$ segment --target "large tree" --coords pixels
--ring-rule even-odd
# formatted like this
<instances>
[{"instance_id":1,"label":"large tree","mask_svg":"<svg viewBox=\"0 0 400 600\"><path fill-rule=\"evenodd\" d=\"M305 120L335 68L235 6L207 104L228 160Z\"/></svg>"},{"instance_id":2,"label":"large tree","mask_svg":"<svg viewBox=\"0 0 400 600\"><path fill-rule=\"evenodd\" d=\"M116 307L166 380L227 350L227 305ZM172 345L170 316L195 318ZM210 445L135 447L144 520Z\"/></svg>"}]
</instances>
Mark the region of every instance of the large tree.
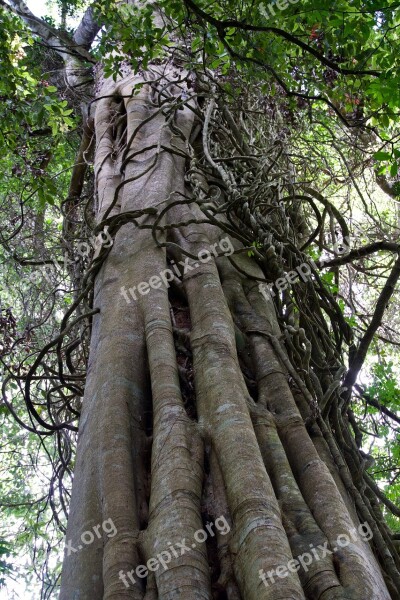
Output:
<instances>
[{"instance_id":1,"label":"large tree","mask_svg":"<svg viewBox=\"0 0 400 600\"><path fill-rule=\"evenodd\" d=\"M67 135L73 109L80 116L77 154L62 211L61 255L71 287L70 306L58 324L43 316L32 353L15 368L9 365L7 383L19 382L29 415L28 423L5 390L4 401L19 423L43 439L54 438L58 456L52 486L52 509L57 516L68 507L68 486L62 482L73 472L60 600L89 600L125 598L152 600L172 598L238 600L399 598L400 561L392 531L381 511L400 512L368 473L370 456L364 453L363 407L381 405L357 380L372 344L380 338L397 341L384 314L393 320L391 299L400 274L398 227L395 211L381 221L368 192L372 177L393 199L398 198L396 128L399 91L392 72L396 67L398 12L369 2L322 3L317 11L309 2L260 6L225 1L208 8L208 2L94 2L74 32L65 30L69 5L63 2L63 29L35 17L21 0L8 0L1 12L9 32L26 31L14 14L23 19L32 36L26 60L50 74L41 81L45 96L46 124L33 93L25 101L33 118L17 125L15 148L24 136L25 154L38 153L39 202L13 223L13 231L1 240L21 269L50 265L53 256L46 242L46 215L58 209L47 205L54 192L49 165L57 164L57 149L45 147L50 137ZM15 56L8 67L13 77L4 101L20 106L19 78L27 74ZM24 226L35 236L13 248ZM53 290L55 322L63 294ZM398 425L398 415L389 405L383 415ZM353 296L370 286L361 304ZM51 288L55 273L44 269ZM357 224L364 229L354 241ZM379 165L390 162L390 174ZM89 258L82 249L95 247Z\"/></svg>"}]
</instances>

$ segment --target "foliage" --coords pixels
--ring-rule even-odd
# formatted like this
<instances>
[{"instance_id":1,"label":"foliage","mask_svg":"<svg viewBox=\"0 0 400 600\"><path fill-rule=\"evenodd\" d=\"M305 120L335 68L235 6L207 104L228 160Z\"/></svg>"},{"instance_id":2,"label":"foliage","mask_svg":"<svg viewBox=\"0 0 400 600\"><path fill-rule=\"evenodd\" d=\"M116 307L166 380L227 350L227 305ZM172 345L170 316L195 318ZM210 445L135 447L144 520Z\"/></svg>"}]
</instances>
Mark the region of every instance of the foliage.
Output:
<instances>
[{"instance_id":1,"label":"foliage","mask_svg":"<svg viewBox=\"0 0 400 600\"><path fill-rule=\"evenodd\" d=\"M332 2L304 0L272 15L263 3L227 1L221 2L162 0L157 3L166 16L153 25L152 6L101 0L95 6L95 16L103 26L100 41L91 51L103 76L118 79L128 67L141 72L172 54L177 64L200 77L206 73L213 85L195 91L204 100L217 88L226 105L234 108L255 149L261 147L267 156L276 140L285 145L285 166L296 174L296 182L319 189L323 199L310 197L303 205L305 219L304 252L315 260L338 257L334 247L344 241L343 223L338 221L337 211L349 225L353 246L364 246L381 239L395 243L399 232L399 206L376 192L375 175L383 176L389 184L393 198L400 197L399 165L400 157L398 118L400 104L399 12L395 5L384 6L373 0ZM11 374L11 386L7 393L17 417L32 429L23 432L5 405L1 405L2 449L0 488L2 522L9 525L0 531L0 573L12 574L7 552L12 548L18 552L32 546L32 557L45 566L39 575L49 598L60 567L50 564L51 575L46 572L50 552L55 552L65 521L75 443L74 430L38 439L33 432L17 377L27 373L42 346L57 335L62 315L74 302L91 257L77 255L77 244L91 235L93 174L89 166L81 195L71 208L68 195L71 174L82 137L79 91L71 91L57 73L62 69L62 60L45 47L20 19L0 6L0 142L3 167L0 182L3 233L0 246L2 359L5 377ZM375 465L369 469L393 502L398 502L400 443L397 424L380 406L399 416L398 357L398 299L392 299L386 308L385 319L377 331L360 378L366 380L353 407L362 436L362 447L374 457ZM337 304L339 310L357 342L362 338L394 261L386 250L346 265L321 268L321 285ZM52 387L45 381L38 388L41 398L38 415L44 415ZM72 425L79 415L80 393L67 397ZM60 14L73 16L84 4L60 1ZM58 448L68 448L68 469L59 476ZM256 258L265 246L252 230L250 256ZM297 315L301 311L291 290L281 299ZM80 366L87 358L87 331L78 330L85 349L78 356ZM296 197L285 198L293 219L299 212ZM399 530L398 519L385 509L385 516L392 529ZM327 310L324 314L332 340L335 333ZM343 345L343 359L350 360L351 343ZM65 236L68 223L73 222L73 235ZM48 271L43 266L56 258L58 262Z\"/></svg>"},{"instance_id":2,"label":"foliage","mask_svg":"<svg viewBox=\"0 0 400 600\"><path fill-rule=\"evenodd\" d=\"M8 558L12 553L12 544L3 539L0 539L0 590L4 586L5 582L5 575L10 575L13 570L12 564L8 562Z\"/></svg>"}]
</instances>

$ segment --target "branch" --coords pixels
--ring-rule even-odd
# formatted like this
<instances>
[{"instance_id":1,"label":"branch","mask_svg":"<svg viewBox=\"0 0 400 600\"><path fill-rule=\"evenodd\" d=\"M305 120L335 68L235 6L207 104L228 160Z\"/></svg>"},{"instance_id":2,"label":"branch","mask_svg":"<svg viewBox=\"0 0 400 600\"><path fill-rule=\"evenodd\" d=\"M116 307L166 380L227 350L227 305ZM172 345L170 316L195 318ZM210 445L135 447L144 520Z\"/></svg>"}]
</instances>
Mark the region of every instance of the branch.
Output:
<instances>
[{"instance_id":1,"label":"branch","mask_svg":"<svg viewBox=\"0 0 400 600\"><path fill-rule=\"evenodd\" d=\"M400 253L390 274L379 296L371 322L361 340L357 350L350 363L348 371L344 381L344 388L347 388L345 399L346 410L351 394L351 390L363 365L370 345L374 335L381 324L382 319L384 312L393 293L400 276Z\"/></svg>"},{"instance_id":2,"label":"branch","mask_svg":"<svg viewBox=\"0 0 400 600\"><path fill-rule=\"evenodd\" d=\"M360 394L367 404L373 407L378 409L379 411L387 416L396 422L400 424L400 417L399 417L389 409L378 401L373 398L368 394L364 391L362 387L356 384L354 387Z\"/></svg>"},{"instance_id":3,"label":"branch","mask_svg":"<svg viewBox=\"0 0 400 600\"><path fill-rule=\"evenodd\" d=\"M101 24L98 24L95 19L93 10L94 2L86 11L82 18L81 22L75 31L73 38L74 41L78 46L89 50L91 45L96 37L98 33L101 28Z\"/></svg>"},{"instance_id":4,"label":"branch","mask_svg":"<svg viewBox=\"0 0 400 600\"><path fill-rule=\"evenodd\" d=\"M337 115L342 122L348 127L359 127L359 123L350 123L335 105L326 96L320 95L310 95L290 90L284 81L271 66L262 61L252 57L242 55L234 50L226 41L225 37L220 37L222 43L224 47L233 58L236 58L244 62L249 62L257 65L273 75L273 76L282 88L288 97L296 97L311 101L323 102L329 106Z\"/></svg>"},{"instance_id":5,"label":"branch","mask_svg":"<svg viewBox=\"0 0 400 600\"><path fill-rule=\"evenodd\" d=\"M347 255L327 261L324 260L316 262L318 267L330 267L341 266L347 264L381 250L386 250L398 253L400 252L400 245L394 242L382 241L378 241L350 251Z\"/></svg>"},{"instance_id":6,"label":"branch","mask_svg":"<svg viewBox=\"0 0 400 600\"><path fill-rule=\"evenodd\" d=\"M291 42L315 57L324 65L341 74L348 75L368 75L376 77L380 76L382 72L371 70L355 70L343 68L333 61L330 60L315 49L288 32L279 28L262 26L257 26L233 19L230 20L220 21L204 11L191 0L184 0L186 6L203 19L216 27L219 36L225 38L225 30L229 28L236 28L244 31L265 32L270 32Z\"/></svg>"},{"instance_id":7,"label":"branch","mask_svg":"<svg viewBox=\"0 0 400 600\"><path fill-rule=\"evenodd\" d=\"M71 55L87 62L95 63L94 59L86 49L69 38L67 34L52 27L44 21L34 15L30 10L23 0L9 0L9 4L4 0L0 0L0 5L18 15L26 22L33 34L38 36L46 46L56 51L64 60L66 56Z\"/></svg>"},{"instance_id":8,"label":"branch","mask_svg":"<svg viewBox=\"0 0 400 600\"><path fill-rule=\"evenodd\" d=\"M97 34L101 27L95 20L93 12L94 2L86 11L82 19L73 36L74 43L85 52L89 49ZM85 72L82 68L81 59L71 55L66 61L66 66L65 68L67 80L70 87L79 88L77 87L85 86L84 87L92 81L91 77L88 79Z\"/></svg>"},{"instance_id":9,"label":"branch","mask_svg":"<svg viewBox=\"0 0 400 600\"><path fill-rule=\"evenodd\" d=\"M371 476L364 472L364 478L369 486L374 492L382 502L392 513L398 517L400 517L400 508L397 506L387 498L382 490L378 486Z\"/></svg>"}]
</instances>

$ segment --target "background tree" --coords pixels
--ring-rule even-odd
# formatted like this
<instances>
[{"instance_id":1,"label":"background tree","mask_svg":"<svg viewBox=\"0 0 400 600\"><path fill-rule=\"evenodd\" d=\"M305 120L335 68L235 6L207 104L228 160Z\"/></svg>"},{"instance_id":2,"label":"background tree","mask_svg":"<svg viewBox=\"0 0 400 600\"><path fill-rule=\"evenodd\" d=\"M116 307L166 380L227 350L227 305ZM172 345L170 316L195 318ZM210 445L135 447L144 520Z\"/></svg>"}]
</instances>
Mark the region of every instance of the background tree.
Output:
<instances>
[{"instance_id":1,"label":"background tree","mask_svg":"<svg viewBox=\"0 0 400 600\"><path fill-rule=\"evenodd\" d=\"M262 4L225 2L210 7L202 2L117 3L96 2L88 8L75 32L68 29L66 4L61 5L61 26L35 18L22 1L2 2L4 77L2 126L5 172L1 183L9 220L2 233L3 275L7 288L3 313L4 417L11 435L10 415L31 434L26 444L37 443L50 468L50 494L39 501L42 526L51 518L62 529L69 510L60 598L201 598L255 599L298 598L398 598L400 562L397 549L397 436L399 392L394 381L398 312L392 296L400 274L398 198L398 12L395 7L359 2L277 7L271 17ZM177 557L167 570L159 568L127 587L120 576L179 543L196 539L195 532L222 515L230 525L229 535L218 534ZM267 581L259 575L273 571L314 547L330 549L310 566ZM116 535L103 534L81 549L82 535L109 519L116 525ZM359 536L343 548L336 542L360 523L366 524L374 536L369 544ZM176 275L166 286L153 280L168 268ZM43 597L50 597L55 582L45 575ZM389 195L376 201L376 181ZM369 361L372 376L356 380ZM285 277L299 269L308 276ZM48 533L38 535L52 546Z\"/></svg>"}]
</instances>

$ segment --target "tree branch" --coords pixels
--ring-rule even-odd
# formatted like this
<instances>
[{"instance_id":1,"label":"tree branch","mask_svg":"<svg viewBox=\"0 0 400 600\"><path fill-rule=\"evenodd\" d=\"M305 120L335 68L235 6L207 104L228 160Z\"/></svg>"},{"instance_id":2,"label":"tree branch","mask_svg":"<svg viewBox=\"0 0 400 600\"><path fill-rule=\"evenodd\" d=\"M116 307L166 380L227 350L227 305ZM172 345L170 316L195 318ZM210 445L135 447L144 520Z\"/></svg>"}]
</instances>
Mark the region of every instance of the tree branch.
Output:
<instances>
[{"instance_id":1,"label":"tree branch","mask_svg":"<svg viewBox=\"0 0 400 600\"><path fill-rule=\"evenodd\" d=\"M397 282L400 276L400 253L390 274L379 296L371 322L361 340L357 350L354 355L350 363L348 371L344 381L344 388L348 388L345 395L345 409L347 409L351 394L351 390L363 365L370 345L374 335L381 324L383 315L389 301L394 291Z\"/></svg>"},{"instance_id":2,"label":"tree branch","mask_svg":"<svg viewBox=\"0 0 400 600\"><path fill-rule=\"evenodd\" d=\"M378 401L373 398L368 394L364 391L362 387L356 384L354 387L360 394L367 404L373 407L378 409L379 411L387 416L391 419L400 424L400 417L399 417L389 409Z\"/></svg>"},{"instance_id":3,"label":"tree branch","mask_svg":"<svg viewBox=\"0 0 400 600\"><path fill-rule=\"evenodd\" d=\"M320 261L316 262L317 266L326 268L329 267L341 266L347 264L381 250L386 250L398 253L400 252L400 245L394 242L382 241L378 241L350 251L347 255L328 261Z\"/></svg>"},{"instance_id":4,"label":"tree branch","mask_svg":"<svg viewBox=\"0 0 400 600\"><path fill-rule=\"evenodd\" d=\"M81 22L75 31L73 38L74 42L80 47L89 50L91 45L96 37L98 33L101 28L101 24L100 24L95 20L93 8L95 3L92 3L88 8L82 18Z\"/></svg>"},{"instance_id":5,"label":"tree branch","mask_svg":"<svg viewBox=\"0 0 400 600\"><path fill-rule=\"evenodd\" d=\"M269 32L283 38L299 47L316 58L324 65L341 74L348 75L367 75L377 77L381 76L381 72L372 70L355 70L343 68L333 61L330 60L314 48L310 46L293 35L279 28L273 27L251 25L242 21L238 21L234 19L222 21L218 20L208 13L204 11L191 0L184 0L186 7L211 24L216 27L220 37L225 37L225 30L229 28L236 28L244 31L263 32Z\"/></svg>"},{"instance_id":6,"label":"tree branch","mask_svg":"<svg viewBox=\"0 0 400 600\"><path fill-rule=\"evenodd\" d=\"M38 36L46 46L54 50L65 60L66 56L71 55L80 59L91 63L95 63L94 59L86 49L75 41L70 39L68 35L52 27L44 21L34 15L30 10L23 0L9 0L8 4L4 0L0 0L0 5L21 17L26 23L34 35Z\"/></svg>"}]
</instances>

